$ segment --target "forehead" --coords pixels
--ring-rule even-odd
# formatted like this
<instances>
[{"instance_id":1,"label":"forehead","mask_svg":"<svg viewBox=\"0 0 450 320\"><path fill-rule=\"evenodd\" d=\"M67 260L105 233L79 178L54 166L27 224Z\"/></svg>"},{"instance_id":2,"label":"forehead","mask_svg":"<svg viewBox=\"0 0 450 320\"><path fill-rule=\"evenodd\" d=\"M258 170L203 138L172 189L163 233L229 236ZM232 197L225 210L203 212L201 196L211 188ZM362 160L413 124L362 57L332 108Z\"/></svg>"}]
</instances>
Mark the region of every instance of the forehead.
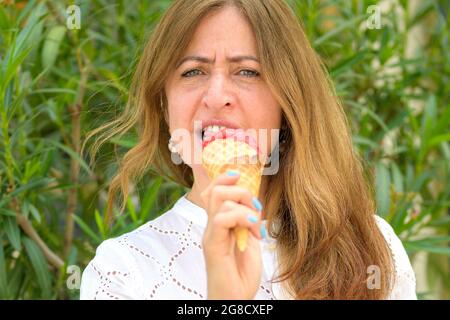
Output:
<instances>
[{"instance_id":1,"label":"forehead","mask_svg":"<svg viewBox=\"0 0 450 320\"><path fill-rule=\"evenodd\" d=\"M195 31L187 49L187 53L203 53L207 55L213 55L218 50L224 50L227 52L239 54L252 54L256 55L257 49L256 40L251 25L243 14L239 12L237 8L233 7L226 7L210 13L200 21Z\"/></svg>"}]
</instances>

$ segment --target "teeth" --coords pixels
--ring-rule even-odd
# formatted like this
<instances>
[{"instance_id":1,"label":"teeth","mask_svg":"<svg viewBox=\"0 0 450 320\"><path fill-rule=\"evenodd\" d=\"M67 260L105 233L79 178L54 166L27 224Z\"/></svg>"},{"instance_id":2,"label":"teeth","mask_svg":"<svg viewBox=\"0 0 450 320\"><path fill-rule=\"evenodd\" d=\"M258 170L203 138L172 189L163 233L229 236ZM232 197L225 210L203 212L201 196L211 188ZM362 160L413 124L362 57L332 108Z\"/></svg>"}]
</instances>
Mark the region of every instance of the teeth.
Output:
<instances>
[{"instance_id":1,"label":"teeth","mask_svg":"<svg viewBox=\"0 0 450 320\"><path fill-rule=\"evenodd\" d=\"M225 126L221 126L214 125L206 127L203 130L203 132L209 132L214 133L218 132L223 129L227 129L226 128Z\"/></svg>"},{"instance_id":2,"label":"teeth","mask_svg":"<svg viewBox=\"0 0 450 320\"><path fill-rule=\"evenodd\" d=\"M202 139L205 139L224 129L228 129L226 128L228 127L224 126L210 125L212 126L208 126L204 128L203 127L202 134Z\"/></svg>"}]
</instances>

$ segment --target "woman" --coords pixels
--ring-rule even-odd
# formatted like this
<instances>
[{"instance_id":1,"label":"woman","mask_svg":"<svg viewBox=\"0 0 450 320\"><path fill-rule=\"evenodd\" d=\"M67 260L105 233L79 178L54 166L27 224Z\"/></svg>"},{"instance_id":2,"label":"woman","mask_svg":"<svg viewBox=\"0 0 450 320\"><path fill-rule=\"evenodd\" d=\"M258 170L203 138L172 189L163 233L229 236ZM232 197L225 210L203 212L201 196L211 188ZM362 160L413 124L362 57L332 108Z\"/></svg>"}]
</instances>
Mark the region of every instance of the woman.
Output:
<instances>
[{"instance_id":1,"label":"woman","mask_svg":"<svg viewBox=\"0 0 450 320\"><path fill-rule=\"evenodd\" d=\"M139 124L139 143L124 156L119 172L110 185L109 208L111 212L116 193L121 190L123 202L127 197L129 180L138 178L151 166L190 189L168 212L134 231L102 243L82 276L81 299L416 299L414 274L403 246L391 227L375 213L371 190L366 182L360 159L354 151L345 115L322 66L289 6L283 0L176 0L161 19L146 47L135 74L129 103L122 118L105 126L111 130L99 138L96 148L114 134L121 133ZM258 145L270 160L279 148L279 166L275 173L263 176L259 196L255 199L248 190L235 185L240 177L239 172L227 172L210 181L203 166L190 157L204 136L204 130L217 131L212 125L243 129L255 129L258 142L264 139L259 129L280 130L280 143L269 134L267 146ZM248 247L242 252L236 249L233 228L244 227L249 230ZM188 132L186 140L173 139L176 131ZM183 162L173 161L177 153Z\"/></svg>"}]
</instances>

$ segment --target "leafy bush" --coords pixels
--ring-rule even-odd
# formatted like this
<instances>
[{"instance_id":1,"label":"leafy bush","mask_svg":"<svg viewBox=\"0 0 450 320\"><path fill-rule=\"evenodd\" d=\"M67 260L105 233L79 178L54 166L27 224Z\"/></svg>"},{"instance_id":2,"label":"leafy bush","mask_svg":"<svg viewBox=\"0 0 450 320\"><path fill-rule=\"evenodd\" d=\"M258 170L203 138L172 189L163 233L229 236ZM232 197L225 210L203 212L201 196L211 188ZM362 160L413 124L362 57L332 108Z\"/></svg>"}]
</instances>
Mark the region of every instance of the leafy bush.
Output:
<instances>
[{"instance_id":1,"label":"leafy bush","mask_svg":"<svg viewBox=\"0 0 450 320\"><path fill-rule=\"evenodd\" d=\"M83 269L95 253L95 248L105 239L125 233L166 211L186 191L174 183L149 174L135 186L125 213L119 216L111 231L104 222L105 201L108 184L116 168L115 158L134 143L134 132L114 139L102 149L94 167L88 166L88 157L79 153L86 132L113 118L123 108L131 75L145 39L171 1L80 1L81 29L66 28L66 8L64 2L42 1L13 2L4 0L0 11L0 298L13 299L49 298L54 299L77 299L79 292L73 266ZM418 255L426 254L427 260L417 273L418 281L428 280L428 291L418 293L421 298L449 298L449 241L450 147L449 32L448 3L442 0L406 1L342 1L299 1L289 0L290 4L302 22L311 41L328 68L353 129L355 146L368 162L368 170L374 170L378 213L389 221L403 242L412 260ZM376 18L381 11L380 26Z\"/></svg>"}]
</instances>

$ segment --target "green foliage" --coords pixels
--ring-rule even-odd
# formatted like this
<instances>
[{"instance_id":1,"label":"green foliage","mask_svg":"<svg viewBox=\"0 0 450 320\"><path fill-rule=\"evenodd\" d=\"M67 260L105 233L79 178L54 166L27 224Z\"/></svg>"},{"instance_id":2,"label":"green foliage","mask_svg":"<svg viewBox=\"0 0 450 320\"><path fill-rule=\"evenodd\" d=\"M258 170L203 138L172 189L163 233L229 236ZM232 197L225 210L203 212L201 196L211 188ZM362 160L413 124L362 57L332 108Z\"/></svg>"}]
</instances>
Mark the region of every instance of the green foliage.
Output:
<instances>
[{"instance_id":1,"label":"green foliage","mask_svg":"<svg viewBox=\"0 0 450 320\"><path fill-rule=\"evenodd\" d=\"M29 1L25 7L14 4L0 5L0 298L15 299L45 298L76 299L79 291L66 289L66 266L76 264L83 269L95 253L95 248L104 240L130 231L167 210L186 190L149 173L134 189L123 214L116 216L116 222L110 230L105 223L105 196L109 182L116 169L115 154L123 152L135 143L135 133L113 140L102 148L95 168L89 168L86 157L79 154L79 144L87 132L113 118L124 106L131 75L144 42L170 1L96 0L80 2L81 30L67 30L64 2L48 1ZM367 24L373 17L367 8L379 2L366 0L306 1L287 0L300 19L314 47L323 59L352 125L355 147L370 165L369 169L375 176L374 185L379 214L389 221L402 240L411 258L420 253L429 253L424 277L430 282L430 292L419 292L419 298L435 297L447 298L450 291L449 266L450 141L449 34L448 2L438 0L387 2L388 9L381 12L381 28L369 29ZM64 241L66 229L72 218L75 228L73 241ZM42 243L64 261L50 263L48 251L43 250ZM15 219L19 213L25 220ZM37 234L30 233L29 224Z\"/></svg>"}]
</instances>

